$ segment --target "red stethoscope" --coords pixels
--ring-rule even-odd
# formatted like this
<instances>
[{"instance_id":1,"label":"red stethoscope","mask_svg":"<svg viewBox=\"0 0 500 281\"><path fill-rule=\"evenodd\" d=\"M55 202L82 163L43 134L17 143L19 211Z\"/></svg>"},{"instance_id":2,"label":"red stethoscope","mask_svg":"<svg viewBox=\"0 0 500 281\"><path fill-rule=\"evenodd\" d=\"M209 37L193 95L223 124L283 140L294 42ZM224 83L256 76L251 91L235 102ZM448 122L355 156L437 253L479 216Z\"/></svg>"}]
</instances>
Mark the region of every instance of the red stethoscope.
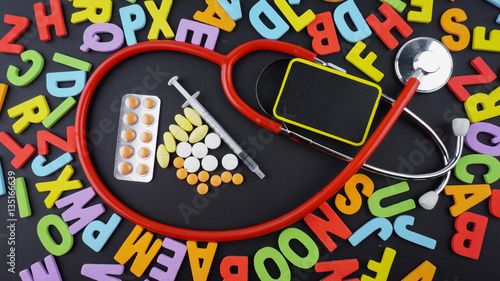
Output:
<instances>
[{"instance_id":1,"label":"red stethoscope","mask_svg":"<svg viewBox=\"0 0 500 281\"><path fill-rule=\"evenodd\" d=\"M270 233L287 226L299 220L316 209L334 195L364 164L382 141L401 114L419 87L421 80L425 75L435 73L439 67L435 64L436 54L428 51L418 52L413 62L413 68L401 93L378 127L358 153L349 163L344 170L319 192L300 206L286 214L264 223L239 229L211 231L188 229L171 226L152 220L133 211L115 197L106 187L97 174L91 161L87 147L86 136L86 123L88 110L91 99L96 88L105 75L120 62L137 54L156 51L174 51L198 56L221 66L221 80L224 91L228 99L235 108L258 125L277 134L281 133L293 138L293 134L280 123L260 114L244 102L235 91L232 79L233 66L239 59L252 52L263 50L280 52L310 61L322 62L316 58L316 54L299 46L284 42L261 39L248 42L241 45L226 55L192 44L174 41L155 41L139 43L125 48L117 52L104 61L94 72L88 81L81 95L76 114L76 138L78 155L85 173L92 186L102 199L113 209L128 220L153 232L170 237L187 240L202 241L228 241L248 239Z\"/></svg>"}]
</instances>

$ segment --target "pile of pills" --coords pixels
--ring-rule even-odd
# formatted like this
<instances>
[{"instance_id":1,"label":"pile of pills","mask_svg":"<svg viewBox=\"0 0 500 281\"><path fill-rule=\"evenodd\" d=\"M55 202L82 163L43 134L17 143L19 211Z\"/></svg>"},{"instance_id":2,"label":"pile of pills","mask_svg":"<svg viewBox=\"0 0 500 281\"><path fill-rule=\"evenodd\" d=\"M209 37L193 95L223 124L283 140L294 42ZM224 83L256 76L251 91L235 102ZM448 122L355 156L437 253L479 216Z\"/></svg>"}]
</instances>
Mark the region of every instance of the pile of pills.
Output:
<instances>
[{"instance_id":1,"label":"pile of pills","mask_svg":"<svg viewBox=\"0 0 500 281\"><path fill-rule=\"evenodd\" d=\"M170 153L174 153L178 156L173 159L173 166L177 169L176 176L182 180L186 180L188 184L193 186L197 185L197 192L200 194L206 194L209 190L208 184L214 187L218 187L223 183L228 183L232 182L236 185L242 184L243 180L243 176L237 172L233 175L230 171L234 170L238 165L238 159L235 155L230 153L225 155L221 161L222 165L225 170L221 175L215 174L210 176L210 173L215 171L219 166L219 160L213 155L209 154L210 150L214 150L220 147L221 143L221 138L215 133L209 133L209 127L203 123L201 118L197 112L189 107L184 108L184 115L178 114L174 117L176 124L169 125L169 131L164 133L163 137L164 143L158 146L157 153L157 159L159 164L162 168L166 168L170 162Z\"/></svg>"},{"instance_id":2,"label":"pile of pills","mask_svg":"<svg viewBox=\"0 0 500 281\"><path fill-rule=\"evenodd\" d=\"M158 124L161 100L155 96L128 94L123 96L121 105L117 139L116 143L115 158L114 175L116 179L122 180L142 182L150 182L153 176L154 162L154 156L158 131Z\"/></svg>"}]
</instances>

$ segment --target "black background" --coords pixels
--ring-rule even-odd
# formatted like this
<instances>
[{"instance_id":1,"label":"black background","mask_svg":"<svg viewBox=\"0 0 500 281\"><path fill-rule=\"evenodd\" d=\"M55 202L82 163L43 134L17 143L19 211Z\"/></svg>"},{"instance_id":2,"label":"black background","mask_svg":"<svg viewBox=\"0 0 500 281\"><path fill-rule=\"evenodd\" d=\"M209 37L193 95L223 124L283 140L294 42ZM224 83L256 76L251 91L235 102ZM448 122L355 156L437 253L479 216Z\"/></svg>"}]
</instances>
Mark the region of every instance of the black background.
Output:
<instances>
[{"instance_id":1,"label":"black background","mask_svg":"<svg viewBox=\"0 0 500 281\"><path fill-rule=\"evenodd\" d=\"M87 122L93 163L104 183L117 197L137 212L164 223L187 228L215 230L245 227L264 222L289 212L319 191L345 167L345 163L313 149L303 147L282 136L277 136L260 128L235 110L224 96L220 81L219 67L210 62L177 53L155 52L137 56L122 63L108 74L97 89L91 104ZM201 91L200 101L254 159L267 177L262 181L240 164L241 171L245 177L245 183L238 187L228 185L201 198L188 184L175 179L175 168L161 170L156 166L155 178L149 185L116 181L112 176L118 102L122 95L131 92L139 93L149 69L157 69L162 73L149 92L162 98L160 132L165 132L176 114L181 112L182 97L166 84L169 78L177 74L188 92ZM487 200L472 208L470 212L487 216L489 220L479 261L456 255L451 248L455 218L450 215L448 208L453 205L453 198L443 195L433 212L418 207L406 213L415 217L414 231L437 240L436 250L430 250L403 240L394 234L385 242L373 234L356 247L337 237L332 238L339 247L330 254L302 220L292 225L313 237L320 250L320 261L358 258L360 267L350 278L375 275L366 266L369 260L380 261L384 248L389 247L397 251L388 280L400 280L427 259L437 267L434 280L475 280L488 279L500 273L496 263L500 255L497 250L497 236L500 232L498 219L489 214ZM70 17L76 10L69 1L62 1L68 35L59 39L51 28L52 41L43 42L39 39L33 8L34 1L2 1L0 13L30 18L30 28L16 41L29 50L36 50L44 56L45 64L42 74L26 87L11 86L5 77L8 65L15 65L25 72L28 66L15 54L0 53L0 81L10 86L0 116L0 130L7 132L22 145L30 143L36 146L36 132L45 128L40 124L32 124L20 135L13 134L12 125L15 121L6 114L7 109L41 94L46 96L52 110L63 100L49 95L45 85L45 73L71 70L51 60L56 51L93 63L93 70L112 53L80 52L84 30L92 23L71 24ZM48 193L37 192L35 183L56 180L60 171L41 179L31 172L31 160L20 170L10 166L12 155L4 146L0 146L0 153L5 177L10 170L18 177L25 177L33 216L16 221L16 275L7 272L7 196L0 197L0 262L0 275L12 280L20 280L17 273L49 255L38 239L36 229L38 221L47 214L61 214L65 209L47 209L43 202ZM414 31L407 39L393 31L400 44L420 36L428 36L439 39L446 34L440 26L441 15L450 8L462 8L469 17L464 24L471 30L477 26L486 26L488 32L496 27L496 18L500 10L485 1L434 1L433 19L429 24L409 23ZM455 146L450 121L456 117L465 117L463 104L445 87L435 93L417 94L408 107L419 115L441 134L450 151ZM88 263L116 264L113 257L135 225L124 219L101 252L96 253L83 243L80 232L75 235L73 248L66 254L56 258L63 280L86 280L80 275L81 265ZM405 118L401 118L369 162L391 169L403 168L405 161L411 162L417 151L425 152L414 141L424 141L428 137ZM222 259L228 255L249 256L249 281L258 279L253 267L253 256L261 248L268 246L277 248L280 230L267 235L243 241L219 243L208 280L220 280L219 266ZM269 62L288 56L267 52L260 52L246 57L236 65L234 75L235 88L245 102L258 109L254 88L259 73ZM393 66L397 48L390 51L375 34L364 40L367 45L364 55L371 51L379 55L374 65L386 75L379 84L385 93L395 98L403 86L396 77ZM249 23L248 12L257 1L242 1L243 17L232 32L221 31L214 51L225 54L246 41L262 38ZM497 53L473 51L470 44L465 50L453 53L454 76L476 74L469 61L480 55L497 74L500 66ZM181 18L191 19L195 12L205 10L205 1L174 1L167 21L175 33ZM367 79L365 75L345 60L345 56L353 46L338 34L341 51L321 58L341 66L351 74ZM386 201L388 205L411 198L416 201L418 197L439 184L439 180L409 181L411 190ZM335 209L333 199L328 201L352 232L373 218L366 205L366 197L360 212L350 216L344 215ZM309 0L293 8L299 15L310 8L317 14L328 11L333 12L339 4L316 0ZM439 168L441 157L438 153L425 154L425 161L413 161L414 172L426 172ZM311 39L305 29L298 33L291 28L280 40L300 45L311 50ZM289 263L293 280L319 280L328 274L297 268ZM75 107L49 131L65 139L67 126L74 124ZM382 18L377 10L381 3L375 0L358 1L357 5L365 18L373 13ZM139 42L145 42L152 22L142 0L137 2L145 9L147 20L146 27L136 33ZM142 277L138 278L129 272L131 262L127 263L121 280L145 280L151 266L157 266L155 259ZM121 26L118 8L131 4L124 0L114 1L111 22ZM187 255L176 279L181 280L193 279ZM489 93L499 85L495 82L484 85L466 87L472 93ZM74 153L74 179L80 179L85 187L90 186ZM376 190L398 182L371 174L366 174L374 181ZM199 214L190 216L188 222L178 209L181 204L198 208ZM374 126L380 121L389 106L382 104L378 109ZM99 130L99 125L111 119L113 130ZM106 205L106 212L98 220L107 221L114 211ZM55 159L61 152L51 146L48 161ZM0 36L5 35L12 27L2 22L0 26ZM351 153L356 150L328 140L332 145ZM419 10L408 5L401 15L405 19L409 10ZM224 145L217 153L224 154L230 150ZM97 196L88 205L104 202ZM462 184L453 175L450 184ZM485 121L498 125L498 117ZM478 168L476 172L480 176L484 171ZM477 177L474 183L481 183L481 177ZM474 153L466 148L465 154Z\"/></svg>"}]
</instances>

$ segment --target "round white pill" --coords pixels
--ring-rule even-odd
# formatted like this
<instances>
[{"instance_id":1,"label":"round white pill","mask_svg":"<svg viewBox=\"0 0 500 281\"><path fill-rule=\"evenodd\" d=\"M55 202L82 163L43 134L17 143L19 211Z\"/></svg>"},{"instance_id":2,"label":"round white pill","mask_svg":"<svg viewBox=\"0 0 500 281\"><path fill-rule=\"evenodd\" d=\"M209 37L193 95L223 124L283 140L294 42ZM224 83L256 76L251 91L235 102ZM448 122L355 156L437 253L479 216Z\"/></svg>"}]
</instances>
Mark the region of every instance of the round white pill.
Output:
<instances>
[{"instance_id":1,"label":"round white pill","mask_svg":"<svg viewBox=\"0 0 500 281\"><path fill-rule=\"evenodd\" d=\"M192 152L192 147L190 143L186 142L179 142L181 143L177 144L177 148L176 152L179 157L186 158L190 156Z\"/></svg>"},{"instance_id":2,"label":"round white pill","mask_svg":"<svg viewBox=\"0 0 500 281\"><path fill-rule=\"evenodd\" d=\"M203 158L201 162L202 168L208 172L211 172L215 170L218 166L218 161L216 157L212 155L207 155L207 156Z\"/></svg>"},{"instance_id":3,"label":"round white pill","mask_svg":"<svg viewBox=\"0 0 500 281\"><path fill-rule=\"evenodd\" d=\"M225 169L230 171L235 169L238 165L238 159L234 154L228 153L230 154L226 154L222 159L222 164Z\"/></svg>"},{"instance_id":4,"label":"round white pill","mask_svg":"<svg viewBox=\"0 0 500 281\"><path fill-rule=\"evenodd\" d=\"M184 168L190 173L194 173L198 171L200 167L200 160L192 156L187 158L186 158L184 162Z\"/></svg>"},{"instance_id":5,"label":"round white pill","mask_svg":"<svg viewBox=\"0 0 500 281\"><path fill-rule=\"evenodd\" d=\"M209 133L205 138L205 142L206 146L210 149L216 149L220 146L221 142L221 138L215 133Z\"/></svg>"},{"instance_id":6,"label":"round white pill","mask_svg":"<svg viewBox=\"0 0 500 281\"><path fill-rule=\"evenodd\" d=\"M204 143L198 142L199 143L195 143L192 148L192 152L193 156L199 159L201 159L207 155L208 153L208 149L206 145Z\"/></svg>"}]
</instances>

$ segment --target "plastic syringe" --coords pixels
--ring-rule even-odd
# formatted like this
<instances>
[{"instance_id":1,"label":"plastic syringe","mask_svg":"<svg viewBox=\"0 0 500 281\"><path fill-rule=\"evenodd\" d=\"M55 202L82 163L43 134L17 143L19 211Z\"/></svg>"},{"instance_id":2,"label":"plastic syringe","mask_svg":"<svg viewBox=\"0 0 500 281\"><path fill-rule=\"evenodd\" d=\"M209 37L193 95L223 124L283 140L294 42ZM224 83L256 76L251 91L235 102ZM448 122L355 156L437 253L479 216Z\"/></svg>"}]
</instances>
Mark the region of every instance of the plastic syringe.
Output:
<instances>
[{"instance_id":1,"label":"plastic syringe","mask_svg":"<svg viewBox=\"0 0 500 281\"><path fill-rule=\"evenodd\" d=\"M175 76L168 81L168 86L173 86L186 98L187 102L215 132L230 148L243 162L252 172L256 173L259 178L263 179L266 175L260 170L258 165L254 161L238 144L223 128L203 106L196 98L200 92L197 92L192 96L179 84L177 75Z\"/></svg>"}]
</instances>

